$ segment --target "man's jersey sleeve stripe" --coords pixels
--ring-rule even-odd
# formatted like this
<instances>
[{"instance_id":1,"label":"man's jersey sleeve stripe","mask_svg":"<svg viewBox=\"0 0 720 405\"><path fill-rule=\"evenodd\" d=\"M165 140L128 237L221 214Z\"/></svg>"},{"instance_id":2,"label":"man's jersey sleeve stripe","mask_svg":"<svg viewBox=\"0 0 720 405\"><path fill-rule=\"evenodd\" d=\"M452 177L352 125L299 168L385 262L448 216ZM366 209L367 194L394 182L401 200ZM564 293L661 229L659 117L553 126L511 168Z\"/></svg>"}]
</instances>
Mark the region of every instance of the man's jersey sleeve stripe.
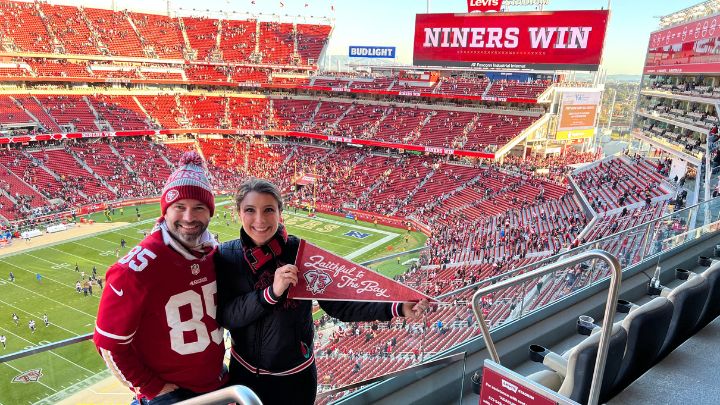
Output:
<instances>
[{"instance_id":1,"label":"man's jersey sleeve stripe","mask_svg":"<svg viewBox=\"0 0 720 405\"><path fill-rule=\"evenodd\" d=\"M114 376L131 390L135 391L135 388L130 381L129 382L118 367L114 360L110 351L100 348L101 354L107 366L110 371Z\"/></svg>"},{"instance_id":2,"label":"man's jersey sleeve stripe","mask_svg":"<svg viewBox=\"0 0 720 405\"><path fill-rule=\"evenodd\" d=\"M127 336L123 336L110 333L103 330L96 324L95 329L100 335L117 340L129 340L131 341L133 337L136 332L134 332L131 334Z\"/></svg>"}]
</instances>

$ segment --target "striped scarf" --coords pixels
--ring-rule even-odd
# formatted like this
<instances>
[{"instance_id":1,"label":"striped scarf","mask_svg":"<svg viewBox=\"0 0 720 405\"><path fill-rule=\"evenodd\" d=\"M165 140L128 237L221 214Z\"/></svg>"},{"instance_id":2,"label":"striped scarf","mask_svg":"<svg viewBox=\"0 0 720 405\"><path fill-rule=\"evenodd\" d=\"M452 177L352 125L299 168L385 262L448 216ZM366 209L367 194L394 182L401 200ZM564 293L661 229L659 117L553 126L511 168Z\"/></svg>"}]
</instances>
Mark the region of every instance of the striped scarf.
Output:
<instances>
[{"instance_id":1,"label":"striped scarf","mask_svg":"<svg viewBox=\"0 0 720 405\"><path fill-rule=\"evenodd\" d=\"M288 237L287 230L280 223L278 229L273 237L265 244L257 247L250 237L245 232L241 227L241 237L244 248L244 258L251 268L254 274L257 274L260 269L266 264L272 260L276 261L281 255L287 243ZM276 263L277 266L281 266L281 263Z\"/></svg>"}]
</instances>

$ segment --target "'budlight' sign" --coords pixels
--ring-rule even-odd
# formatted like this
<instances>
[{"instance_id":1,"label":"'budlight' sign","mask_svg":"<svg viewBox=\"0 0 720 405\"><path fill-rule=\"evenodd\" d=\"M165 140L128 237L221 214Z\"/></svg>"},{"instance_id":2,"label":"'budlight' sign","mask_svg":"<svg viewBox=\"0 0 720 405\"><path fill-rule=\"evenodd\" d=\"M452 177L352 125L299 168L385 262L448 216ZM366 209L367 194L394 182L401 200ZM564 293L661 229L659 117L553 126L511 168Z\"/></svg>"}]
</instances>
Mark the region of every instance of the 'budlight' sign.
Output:
<instances>
[{"instance_id":1,"label":"'budlight' sign","mask_svg":"<svg viewBox=\"0 0 720 405\"><path fill-rule=\"evenodd\" d=\"M367 46L349 46L349 57L364 58L395 58L396 52L396 47Z\"/></svg>"}]
</instances>

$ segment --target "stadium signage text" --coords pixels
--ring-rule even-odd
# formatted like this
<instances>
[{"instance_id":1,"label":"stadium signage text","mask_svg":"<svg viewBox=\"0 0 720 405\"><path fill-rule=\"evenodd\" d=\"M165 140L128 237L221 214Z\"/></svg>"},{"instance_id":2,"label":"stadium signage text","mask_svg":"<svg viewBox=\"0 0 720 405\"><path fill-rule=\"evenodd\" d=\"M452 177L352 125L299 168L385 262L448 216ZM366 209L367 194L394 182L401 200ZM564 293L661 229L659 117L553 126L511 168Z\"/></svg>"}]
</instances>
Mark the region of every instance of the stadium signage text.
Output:
<instances>
[{"instance_id":1,"label":"stadium signage text","mask_svg":"<svg viewBox=\"0 0 720 405\"><path fill-rule=\"evenodd\" d=\"M486 361L483 368L483 373L480 396L480 404L515 404L538 405L548 405L557 404L558 402L543 395L535 383L528 380L524 381L503 367L492 362Z\"/></svg>"},{"instance_id":2,"label":"stadium signage text","mask_svg":"<svg viewBox=\"0 0 720 405\"><path fill-rule=\"evenodd\" d=\"M477 12L496 11L500 11L502 4L502 0L467 0L468 6L468 12Z\"/></svg>"},{"instance_id":3,"label":"stadium signage text","mask_svg":"<svg viewBox=\"0 0 720 405\"><path fill-rule=\"evenodd\" d=\"M409 301L417 301L428 297L420 292L373 271L361 265L356 264L322 249L305 241L301 240L295 264L299 270L298 284L288 289L288 298L297 299L310 299L396 302Z\"/></svg>"},{"instance_id":4,"label":"stadium signage text","mask_svg":"<svg viewBox=\"0 0 720 405\"><path fill-rule=\"evenodd\" d=\"M414 64L428 66L469 66L506 69L508 65L517 68L539 68L548 69L559 68L583 70L597 70L601 57L608 17L608 10L592 10L588 11L561 11L533 13L449 14L417 14L414 44Z\"/></svg>"},{"instance_id":5,"label":"stadium signage text","mask_svg":"<svg viewBox=\"0 0 720 405\"><path fill-rule=\"evenodd\" d=\"M349 46L349 57L376 58L395 58L396 52L396 47L365 46Z\"/></svg>"},{"instance_id":6,"label":"stadium signage text","mask_svg":"<svg viewBox=\"0 0 720 405\"><path fill-rule=\"evenodd\" d=\"M542 6L549 5L550 1L551 0L504 0L504 4L506 7L509 6Z\"/></svg>"},{"instance_id":7,"label":"stadium signage text","mask_svg":"<svg viewBox=\"0 0 720 405\"><path fill-rule=\"evenodd\" d=\"M454 155L455 150L446 148L438 147L430 147L426 146L425 148L424 146L424 151L430 153L443 154Z\"/></svg>"},{"instance_id":8,"label":"stadium signage text","mask_svg":"<svg viewBox=\"0 0 720 405\"><path fill-rule=\"evenodd\" d=\"M716 15L707 18L651 33L649 41L644 73L720 73L720 57L717 53L717 44L720 39L720 17Z\"/></svg>"},{"instance_id":9,"label":"stadium signage text","mask_svg":"<svg viewBox=\"0 0 720 405\"><path fill-rule=\"evenodd\" d=\"M328 139L329 141L346 143L351 143L353 139L349 137L333 136L328 136Z\"/></svg>"}]
</instances>

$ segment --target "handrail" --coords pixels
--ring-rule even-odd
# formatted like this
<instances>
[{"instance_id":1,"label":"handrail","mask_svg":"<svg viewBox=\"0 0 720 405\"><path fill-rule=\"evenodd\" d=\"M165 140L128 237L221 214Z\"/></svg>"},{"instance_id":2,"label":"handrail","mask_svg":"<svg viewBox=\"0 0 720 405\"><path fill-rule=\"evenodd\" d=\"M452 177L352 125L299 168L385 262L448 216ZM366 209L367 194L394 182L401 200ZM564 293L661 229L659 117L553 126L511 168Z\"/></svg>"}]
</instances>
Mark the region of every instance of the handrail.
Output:
<instances>
[{"instance_id":1,"label":"handrail","mask_svg":"<svg viewBox=\"0 0 720 405\"><path fill-rule=\"evenodd\" d=\"M87 333L89 334L80 335L59 341L54 342L44 345L34 347L2 356L0 356L0 364L10 361L22 358L39 353L60 348L66 346L93 339L93 333Z\"/></svg>"},{"instance_id":2,"label":"handrail","mask_svg":"<svg viewBox=\"0 0 720 405\"><path fill-rule=\"evenodd\" d=\"M262 405L261 400L252 390L245 386L239 385L234 385L219 390L210 392L178 403L184 405L225 405L229 403L234 402L240 405Z\"/></svg>"},{"instance_id":3,"label":"handrail","mask_svg":"<svg viewBox=\"0 0 720 405\"><path fill-rule=\"evenodd\" d=\"M622 276L622 269L618 259L606 251L594 249L543 267L510 279L505 280L478 290L472 297L472 305L473 311L478 320L486 346L492 358L496 363L501 364L500 359L493 341L488 327L483 316L480 303L483 295L513 286L549 273L564 269L591 259L599 259L605 261L611 269L611 282L608 294L600 340L592 382L588 404L596 405L599 399L601 384L606 362L609 341L616 309L616 303Z\"/></svg>"}]
</instances>

